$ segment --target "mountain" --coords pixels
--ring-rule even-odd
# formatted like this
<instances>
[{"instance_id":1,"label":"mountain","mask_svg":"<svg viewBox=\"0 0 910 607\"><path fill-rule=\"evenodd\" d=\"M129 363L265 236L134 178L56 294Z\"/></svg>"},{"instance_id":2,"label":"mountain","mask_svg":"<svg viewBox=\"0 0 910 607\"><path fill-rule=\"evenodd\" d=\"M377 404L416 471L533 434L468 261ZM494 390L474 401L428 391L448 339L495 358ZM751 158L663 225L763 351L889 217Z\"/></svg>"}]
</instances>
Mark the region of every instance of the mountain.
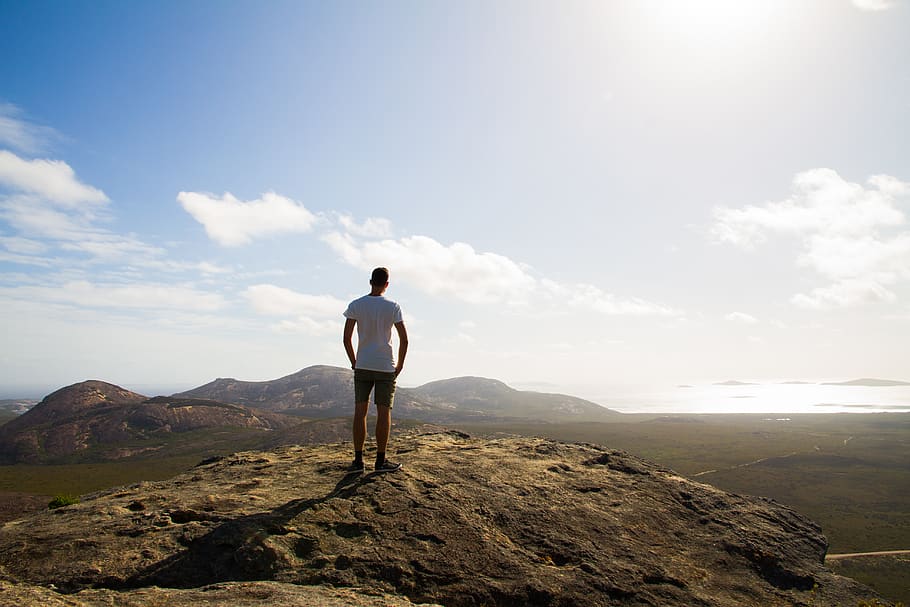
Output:
<instances>
[{"instance_id":1,"label":"mountain","mask_svg":"<svg viewBox=\"0 0 910 607\"><path fill-rule=\"evenodd\" d=\"M162 449L169 436L193 431L226 428L253 430L273 430L300 423L299 419L208 400L167 397L150 398L102 381L91 380L65 387L48 396L28 411L0 427L0 460L17 462L49 462L76 455L101 459L114 459Z\"/></svg>"},{"instance_id":2,"label":"mountain","mask_svg":"<svg viewBox=\"0 0 910 607\"><path fill-rule=\"evenodd\" d=\"M398 420L407 418L438 423L483 419L518 418L546 421L585 421L604 418L617 413L588 401L570 396L516 390L499 381L473 377L464 377L428 383L417 388L397 388L394 402L395 416ZM308 417L327 417L350 416L353 412L353 370L328 366L312 366L287 376L270 381L252 382L223 378L174 396L204 398Z\"/></svg>"},{"instance_id":3,"label":"mountain","mask_svg":"<svg viewBox=\"0 0 910 607\"><path fill-rule=\"evenodd\" d=\"M287 376L272 380L255 382L238 380L230 378L220 378L202 386L174 395L180 397L205 398L299 416L321 418L348 416L353 415L353 371L345 368L319 365L306 368ZM434 417L432 409L438 409L412 394L408 389L398 388L395 395L394 407L398 418L409 417L423 419ZM443 414L442 410L435 413Z\"/></svg>"},{"instance_id":4,"label":"mountain","mask_svg":"<svg viewBox=\"0 0 910 607\"><path fill-rule=\"evenodd\" d=\"M171 480L140 483L82 497L83 502L0 525L0 594L5 604L98 607L105 605L241 605L252 607L303 605L352 606L431 604L546 607L569 606L831 606L882 605L872 590L824 568L827 543L817 524L771 500L725 493L617 450L586 444L570 444L537 438L473 439L461 433L437 431L396 436L395 447L405 468L394 474L345 475L348 453L340 446L286 447L270 451L241 452L203 464Z\"/></svg>"},{"instance_id":5,"label":"mountain","mask_svg":"<svg viewBox=\"0 0 910 607\"><path fill-rule=\"evenodd\" d=\"M597 421L620 414L589 401L568 395L515 390L499 380L476 377L462 377L426 383L412 391L432 403L452 408L464 415L487 415L506 418L528 418L547 421Z\"/></svg>"},{"instance_id":6,"label":"mountain","mask_svg":"<svg viewBox=\"0 0 910 607\"><path fill-rule=\"evenodd\" d=\"M824 383L821 385L850 386L885 387L896 386L910 386L910 382L891 380L868 378L863 378L844 382L832 383Z\"/></svg>"},{"instance_id":7,"label":"mountain","mask_svg":"<svg viewBox=\"0 0 910 607\"><path fill-rule=\"evenodd\" d=\"M758 385L753 383L734 380L726 380L728 381L717 382L712 385L723 386L739 386L754 385Z\"/></svg>"}]
</instances>

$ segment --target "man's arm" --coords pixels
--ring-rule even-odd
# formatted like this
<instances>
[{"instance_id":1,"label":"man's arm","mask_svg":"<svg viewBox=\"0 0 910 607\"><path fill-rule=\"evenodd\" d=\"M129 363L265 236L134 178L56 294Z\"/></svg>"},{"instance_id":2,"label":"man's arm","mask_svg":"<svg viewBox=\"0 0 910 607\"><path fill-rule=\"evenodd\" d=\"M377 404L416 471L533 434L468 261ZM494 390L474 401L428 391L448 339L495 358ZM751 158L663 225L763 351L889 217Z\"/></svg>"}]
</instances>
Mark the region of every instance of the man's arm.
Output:
<instances>
[{"instance_id":1,"label":"man's arm","mask_svg":"<svg viewBox=\"0 0 910 607\"><path fill-rule=\"evenodd\" d=\"M406 328L403 321L399 321L394 324L398 334L399 342L399 348L396 369L395 371L396 375L400 374L403 369L408 347L408 337Z\"/></svg>"},{"instance_id":2,"label":"man's arm","mask_svg":"<svg viewBox=\"0 0 910 607\"><path fill-rule=\"evenodd\" d=\"M343 334L343 343L352 368L353 369L356 364L356 355L352 341L353 332L356 325L356 320L349 318L346 321Z\"/></svg>"}]
</instances>

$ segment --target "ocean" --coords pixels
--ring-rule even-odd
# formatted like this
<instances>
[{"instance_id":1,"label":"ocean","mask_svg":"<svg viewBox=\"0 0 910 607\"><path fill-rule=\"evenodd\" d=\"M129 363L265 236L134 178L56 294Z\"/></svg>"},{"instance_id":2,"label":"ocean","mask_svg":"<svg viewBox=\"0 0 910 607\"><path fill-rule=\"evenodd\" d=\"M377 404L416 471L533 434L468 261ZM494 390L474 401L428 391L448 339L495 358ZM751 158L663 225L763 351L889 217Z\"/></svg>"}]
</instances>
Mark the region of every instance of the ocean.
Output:
<instances>
[{"instance_id":1,"label":"ocean","mask_svg":"<svg viewBox=\"0 0 910 607\"><path fill-rule=\"evenodd\" d=\"M827 385L815 383L762 383L728 385L712 384L677 386L662 388L625 388L611 394L588 398L593 401L623 413L656 414L726 414L733 413L768 414L872 413L893 412L910 412L910 385L896 386L863 386Z\"/></svg>"}]
</instances>

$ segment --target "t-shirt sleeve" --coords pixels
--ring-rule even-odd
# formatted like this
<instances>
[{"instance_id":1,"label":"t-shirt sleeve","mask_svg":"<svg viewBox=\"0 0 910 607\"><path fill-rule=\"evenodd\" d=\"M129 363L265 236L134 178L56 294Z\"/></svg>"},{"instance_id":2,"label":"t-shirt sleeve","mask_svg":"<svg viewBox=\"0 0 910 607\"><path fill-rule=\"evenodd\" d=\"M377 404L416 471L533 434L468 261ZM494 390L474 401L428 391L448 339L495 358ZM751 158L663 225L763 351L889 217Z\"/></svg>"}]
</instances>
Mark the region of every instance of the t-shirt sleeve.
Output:
<instances>
[{"instance_id":1,"label":"t-shirt sleeve","mask_svg":"<svg viewBox=\"0 0 910 607\"><path fill-rule=\"evenodd\" d=\"M393 322L395 323L402 322L403 320L403 315L400 306L396 303L393 316L394 318Z\"/></svg>"},{"instance_id":2,"label":"t-shirt sleeve","mask_svg":"<svg viewBox=\"0 0 910 607\"><path fill-rule=\"evenodd\" d=\"M351 302L343 314L344 317L350 319L355 319L355 321L357 317L354 307L355 309L354 303L356 302Z\"/></svg>"}]
</instances>

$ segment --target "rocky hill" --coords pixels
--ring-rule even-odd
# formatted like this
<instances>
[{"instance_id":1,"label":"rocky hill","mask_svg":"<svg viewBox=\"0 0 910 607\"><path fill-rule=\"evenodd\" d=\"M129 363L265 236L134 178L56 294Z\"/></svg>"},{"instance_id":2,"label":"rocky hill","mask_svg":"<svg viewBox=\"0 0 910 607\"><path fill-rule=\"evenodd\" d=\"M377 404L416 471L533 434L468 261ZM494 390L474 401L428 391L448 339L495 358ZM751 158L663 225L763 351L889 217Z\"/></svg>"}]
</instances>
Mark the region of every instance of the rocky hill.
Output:
<instances>
[{"instance_id":1,"label":"rocky hill","mask_svg":"<svg viewBox=\"0 0 910 607\"><path fill-rule=\"evenodd\" d=\"M234 428L268 430L284 428L300 423L299 419L209 400L166 397L149 398L108 383L93 380L75 384L54 392L25 413L0 427L0 461L33 463L59 460L75 454L95 453L99 459L114 459L161 448L162 442L149 441L167 435L220 428Z\"/></svg>"},{"instance_id":2,"label":"rocky hill","mask_svg":"<svg viewBox=\"0 0 910 607\"><path fill-rule=\"evenodd\" d=\"M582 421L601 420L617 414L594 403L570 396L516 390L497 380L473 377L465 377L434 382L412 389L398 387L395 397L396 419L408 418L438 423L484 419L516 418L543 421ZM174 396L205 398L309 417L326 417L349 416L353 411L353 372L349 369L327 366L313 366L276 380L253 382L222 378Z\"/></svg>"},{"instance_id":3,"label":"rocky hill","mask_svg":"<svg viewBox=\"0 0 910 607\"><path fill-rule=\"evenodd\" d=\"M349 369L320 365L309 367L290 375L273 380L255 382L224 378L219 378L207 384L174 396L204 398L306 417L327 417L350 416L353 412L353 372ZM395 405L398 416L426 419L433 416L430 410L438 408L412 395L407 389L400 389L396 392Z\"/></svg>"},{"instance_id":4,"label":"rocky hill","mask_svg":"<svg viewBox=\"0 0 910 607\"><path fill-rule=\"evenodd\" d=\"M829 572L823 564L827 543L818 526L786 507L768 500L728 494L618 451L602 447L524 438L476 440L459 433L436 431L394 437L394 447L405 468L394 474L345 475L349 446L286 447L266 452L242 452L201 465L169 481L143 483L83 497L83 502L0 525L0 603L23 605L244 605L343 605L550 606L852 606L875 596L870 589Z\"/></svg>"},{"instance_id":5,"label":"rocky hill","mask_svg":"<svg viewBox=\"0 0 910 607\"><path fill-rule=\"evenodd\" d=\"M463 377L426 383L412 391L432 403L448 407L453 406L463 414L473 413L508 418L529 418L547 421L597 421L620 414L584 399L566 395L517 390L498 380L478 377Z\"/></svg>"}]
</instances>

